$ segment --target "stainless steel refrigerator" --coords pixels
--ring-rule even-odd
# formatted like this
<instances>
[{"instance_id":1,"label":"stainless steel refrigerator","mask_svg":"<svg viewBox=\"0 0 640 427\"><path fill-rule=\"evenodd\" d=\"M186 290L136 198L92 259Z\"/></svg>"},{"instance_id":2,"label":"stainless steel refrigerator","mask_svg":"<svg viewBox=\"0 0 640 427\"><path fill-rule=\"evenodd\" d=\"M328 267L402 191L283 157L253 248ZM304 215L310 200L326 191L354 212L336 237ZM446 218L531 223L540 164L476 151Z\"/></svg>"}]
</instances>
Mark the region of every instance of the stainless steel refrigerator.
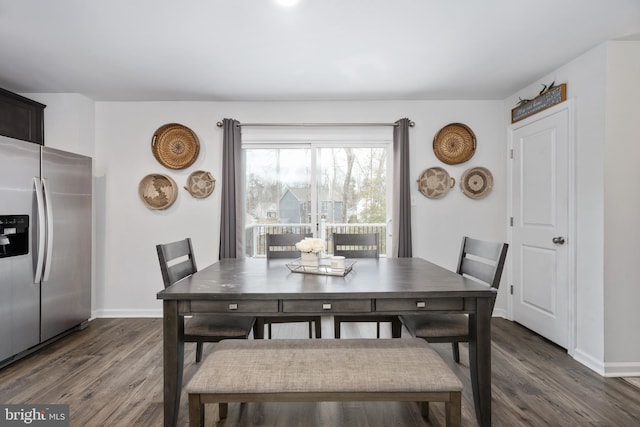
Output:
<instances>
[{"instance_id":1,"label":"stainless steel refrigerator","mask_svg":"<svg viewBox=\"0 0 640 427\"><path fill-rule=\"evenodd\" d=\"M84 324L91 316L92 162L90 158L15 139L0 136L0 367L5 365L71 330Z\"/></svg>"}]
</instances>

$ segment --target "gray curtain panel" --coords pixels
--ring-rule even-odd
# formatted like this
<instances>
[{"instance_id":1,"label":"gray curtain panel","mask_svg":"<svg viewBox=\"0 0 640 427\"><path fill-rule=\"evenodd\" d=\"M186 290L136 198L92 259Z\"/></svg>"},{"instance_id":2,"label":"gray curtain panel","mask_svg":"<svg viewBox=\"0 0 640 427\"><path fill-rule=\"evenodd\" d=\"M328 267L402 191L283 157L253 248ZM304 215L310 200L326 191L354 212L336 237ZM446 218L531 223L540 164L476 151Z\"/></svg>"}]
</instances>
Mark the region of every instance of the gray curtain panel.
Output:
<instances>
[{"instance_id":1,"label":"gray curtain panel","mask_svg":"<svg viewBox=\"0 0 640 427\"><path fill-rule=\"evenodd\" d=\"M392 215L392 257L412 257L411 214L411 199L409 149L409 119L404 118L396 122L393 135L393 183L394 199Z\"/></svg>"},{"instance_id":2,"label":"gray curtain panel","mask_svg":"<svg viewBox=\"0 0 640 427\"><path fill-rule=\"evenodd\" d=\"M220 242L219 258L241 258L243 254L243 227L242 198L241 133L240 124L237 120L229 119L223 119L223 145L221 211L221 219Z\"/></svg>"}]
</instances>

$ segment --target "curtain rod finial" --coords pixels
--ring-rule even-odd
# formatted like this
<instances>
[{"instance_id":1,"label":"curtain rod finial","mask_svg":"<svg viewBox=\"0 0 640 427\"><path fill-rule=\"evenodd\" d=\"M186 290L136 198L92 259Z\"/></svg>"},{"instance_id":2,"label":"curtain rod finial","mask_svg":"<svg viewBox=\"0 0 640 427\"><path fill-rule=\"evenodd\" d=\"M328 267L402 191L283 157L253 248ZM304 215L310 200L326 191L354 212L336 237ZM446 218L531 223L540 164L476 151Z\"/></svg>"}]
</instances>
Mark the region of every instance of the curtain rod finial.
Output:
<instances>
[{"instance_id":1,"label":"curtain rod finial","mask_svg":"<svg viewBox=\"0 0 640 427\"><path fill-rule=\"evenodd\" d=\"M217 127L223 127L223 122L219 121L216 123Z\"/></svg>"},{"instance_id":2,"label":"curtain rod finial","mask_svg":"<svg viewBox=\"0 0 640 427\"><path fill-rule=\"evenodd\" d=\"M414 127L415 126L415 122L414 121L410 121L409 124L410 127Z\"/></svg>"}]
</instances>

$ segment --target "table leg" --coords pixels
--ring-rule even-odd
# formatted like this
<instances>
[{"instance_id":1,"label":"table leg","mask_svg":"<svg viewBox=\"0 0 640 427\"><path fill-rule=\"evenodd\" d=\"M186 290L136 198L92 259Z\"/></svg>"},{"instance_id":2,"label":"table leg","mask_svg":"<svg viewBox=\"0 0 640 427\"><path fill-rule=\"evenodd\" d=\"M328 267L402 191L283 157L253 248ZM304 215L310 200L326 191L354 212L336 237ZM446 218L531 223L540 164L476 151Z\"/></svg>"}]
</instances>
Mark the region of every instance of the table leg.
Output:
<instances>
[{"instance_id":1,"label":"table leg","mask_svg":"<svg viewBox=\"0 0 640 427\"><path fill-rule=\"evenodd\" d=\"M395 317L392 321L391 325L392 327L392 338L401 338L402 332L402 323L399 318L400 317Z\"/></svg>"},{"instance_id":2,"label":"table leg","mask_svg":"<svg viewBox=\"0 0 640 427\"><path fill-rule=\"evenodd\" d=\"M475 406L476 418L480 426L485 427L491 426L491 402L492 398L491 389L491 323L492 301L488 298L477 298L477 312L469 315L469 330L470 336L469 349L470 376Z\"/></svg>"},{"instance_id":3,"label":"table leg","mask_svg":"<svg viewBox=\"0 0 640 427\"><path fill-rule=\"evenodd\" d=\"M183 372L184 352L184 318L178 315L178 301L174 300L164 300L163 305L163 353L164 397L164 427L176 427L178 423L178 419Z\"/></svg>"},{"instance_id":4,"label":"table leg","mask_svg":"<svg viewBox=\"0 0 640 427\"><path fill-rule=\"evenodd\" d=\"M264 337L264 331L265 323L264 318L258 317L255 322L253 327L254 339L263 339Z\"/></svg>"}]
</instances>

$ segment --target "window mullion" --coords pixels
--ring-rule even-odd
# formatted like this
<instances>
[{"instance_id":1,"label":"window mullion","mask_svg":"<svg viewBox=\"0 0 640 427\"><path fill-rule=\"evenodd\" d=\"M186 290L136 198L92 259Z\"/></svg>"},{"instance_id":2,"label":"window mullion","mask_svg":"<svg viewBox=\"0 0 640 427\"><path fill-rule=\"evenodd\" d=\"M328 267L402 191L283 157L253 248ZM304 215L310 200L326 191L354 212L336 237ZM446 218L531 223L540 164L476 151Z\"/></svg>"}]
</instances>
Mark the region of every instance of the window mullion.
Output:
<instances>
[{"instance_id":1,"label":"window mullion","mask_svg":"<svg viewBox=\"0 0 640 427\"><path fill-rule=\"evenodd\" d=\"M317 162L317 146L311 142L310 147L310 163L311 161L310 170L310 186L311 220L312 228L315 223L314 233L314 237L322 238L324 233L320 225L318 214L318 182L317 169L318 171Z\"/></svg>"}]
</instances>

